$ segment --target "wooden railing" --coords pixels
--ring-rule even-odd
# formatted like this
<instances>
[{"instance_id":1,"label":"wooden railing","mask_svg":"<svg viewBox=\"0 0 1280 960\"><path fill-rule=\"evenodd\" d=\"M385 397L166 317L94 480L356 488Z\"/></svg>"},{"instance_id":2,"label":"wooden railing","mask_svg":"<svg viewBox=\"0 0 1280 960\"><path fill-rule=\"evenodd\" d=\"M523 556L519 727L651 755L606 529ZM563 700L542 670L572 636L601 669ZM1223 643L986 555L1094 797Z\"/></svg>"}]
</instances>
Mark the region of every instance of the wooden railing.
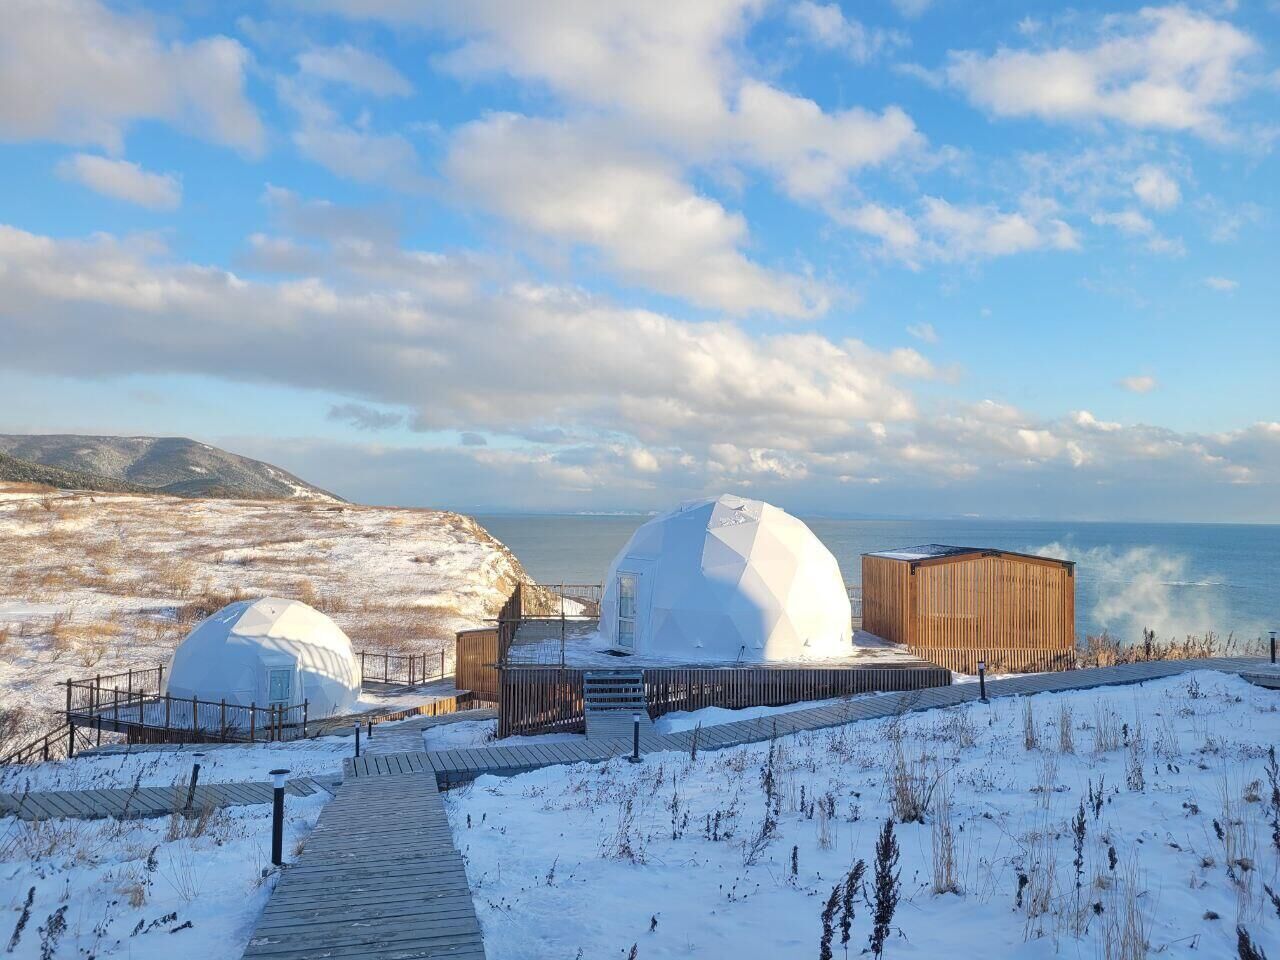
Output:
<instances>
[{"instance_id":1,"label":"wooden railing","mask_svg":"<svg viewBox=\"0 0 1280 960\"><path fill-rule=\"evenodd\" d=\"M414 686L446 676L446 652L443 647L438 654L395 654L386 652L360 651L356 654L360 660L363 680L388 684Z\"/></svg>"},{"instance_id":2,"label":"wooden railing","mask_svg":"<svg viewBox=\"0 0 1280 960\"><path fill-rule=\"evenodd\" d=\"M469 690L476 699L495 704L499 699L497 663L498 659L499 635L497 628L482 628L460 632L456 635L455 658L455 684L458 690Z\"/></svg>"},{"instance_id":3,"label":"wooden railing","mask_svg":"<svg viewBox=\"0 0 1280 960\"><path fill-rule=\"evenodd\" d=\"M0 766L16 765L62 759L74 754L76 747L92 746L92 737L82 729L74 727L67 722L55 729L0 758Z\"/></svg>"},{"instance_id":4,"label":"wooden railing","mask_svg":"<svg viewBox=\"0 0 1280 960\"><path fill-rule=\"evenodd\" d=\"M119 674L66 681L66 719L75 727L104 728L119 732L152 731L165 740L226 741L290 740L304 736L310 701L292 705L248 705L173 696L162 692L164 666L143 670L132 670Z\"/></svg>"}]
</instances>

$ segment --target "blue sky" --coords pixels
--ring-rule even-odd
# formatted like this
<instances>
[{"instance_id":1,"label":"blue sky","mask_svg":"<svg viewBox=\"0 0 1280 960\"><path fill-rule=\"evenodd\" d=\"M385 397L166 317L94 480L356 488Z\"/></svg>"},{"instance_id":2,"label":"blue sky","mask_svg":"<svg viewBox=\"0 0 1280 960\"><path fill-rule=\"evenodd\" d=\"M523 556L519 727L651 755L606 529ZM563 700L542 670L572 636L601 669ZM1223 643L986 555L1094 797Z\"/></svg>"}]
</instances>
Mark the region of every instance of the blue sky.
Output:
<instances>
[{"instance_id":1,"label":"blue sky","mask_svg":"<svg viewBox=\"0 0 1280 960\"><path fill-rule=\"evenodd\" d=\"M918 0L856 4L715 0L662 8L614 2L336 0L229 4L11 0L0 14L0 381L0 430L188 435L278 463L357 500L481 509L649 509L724 489L764 496L794 510L862 514L1280 521L1276 220L1280 4L1259 2L1059 7Z\"/></svg>"}]
</instances>

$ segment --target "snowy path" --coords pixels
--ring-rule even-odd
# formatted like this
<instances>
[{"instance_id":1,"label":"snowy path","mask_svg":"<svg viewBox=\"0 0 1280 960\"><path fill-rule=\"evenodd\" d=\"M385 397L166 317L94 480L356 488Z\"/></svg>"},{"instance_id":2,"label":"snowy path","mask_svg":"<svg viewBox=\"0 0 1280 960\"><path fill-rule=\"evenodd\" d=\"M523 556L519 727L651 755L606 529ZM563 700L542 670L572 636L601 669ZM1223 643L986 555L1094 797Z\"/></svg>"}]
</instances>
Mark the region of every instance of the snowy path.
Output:
<instances>
[{"instance_id":1,"label":"snowy path","mask_svg":"<svg viewBox=\"0 0 1280 960\"><path fill-rule=\"evenodd\" d=\"M111 788L64 791L37 791L22 793L0 793L0 816L15 816L23 820L84 819L89 820L109 817L120 819L162 817L184 809L188 792L185 786L165 787ZM195 812L226 807L271 803L273 786L264 782L232 782L197 785L191 805ZM311 796L323 790L332 793L335 788L334 781L304 777L287 781L285 795L295 797Z\"/></svg>"}]
</instances>

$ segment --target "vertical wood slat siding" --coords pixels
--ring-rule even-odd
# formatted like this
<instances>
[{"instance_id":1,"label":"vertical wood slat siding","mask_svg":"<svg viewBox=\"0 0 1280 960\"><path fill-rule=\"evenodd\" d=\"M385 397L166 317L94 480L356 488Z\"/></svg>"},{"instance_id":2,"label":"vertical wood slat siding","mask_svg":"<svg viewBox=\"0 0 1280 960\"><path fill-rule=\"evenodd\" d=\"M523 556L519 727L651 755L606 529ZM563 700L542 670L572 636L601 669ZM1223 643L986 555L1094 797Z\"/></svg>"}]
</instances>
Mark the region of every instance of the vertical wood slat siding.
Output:
<instances>
[{"instance_id":1,"label":"vertical wood slat siding","mask_svg":"<svg viewBox=\"0 0 1280 960\"><path fill-rule=\"evenodd\" d=\"M585 728L583 696L583 671L553 667L546 668L520 666L499 668L498 738L519 734L552 733L582 733Z\"/></svg>"},{"instance_id":2,"label":"vertical wood slat siding","mask_svg":"<svg viewBox=\"0 0 1280 960\"><path fill-rule=\"evenodd\" d=\"M938 666L872 668L791 668L757 667L737 668L691 667L643 669L643 680L649 715L654 718L673 711L688 711L712 706L734 709L750 706L772 706L872 692L915 690L950 685L950 672ZM581 732L584 728L583 703L583 670L513 666L499 670L500 687L498 736L555 732Z\"/></svg>"},{"instance_id":3,"label":"vertical wood slat siding","mask_svg":"<svg viewBox=\"0 0 1280 960\"><path fill-rule=\"evenodd\" d=\"M460 690L469 690L477 700L495 703L499 700L498 672L496 666L499 656L499 632L497 628L463 631L456 634L455 653L455 686Z\"/></svg>"},{"instance_id":4,"label":"vertical wood slat siding","mask_svg":"<svg viewBox=\"0 0 1280 960\"><path fill-rule=\"evenodd\" d=\"M893 642L908 643L909 565L886 558L863 555L862 561L862 629Z\"/></svg>"},{"instance_id":5,"label":"vertical wood slat siding","mask_svg":"<svg viewBox=\"0 0 1280 960\"><path fill-rule=\"evenodd\" d=\"M978 659L985 659L990 671L1034 671L1070 669L1075 661L1074 604L1074 571L1068 566L1003 555L962 557L948 562L918 563L871 556L863 557L864 628L888 640L905 644L914 654L951 670L976 673Z\"/></svg>"}]
</instances>

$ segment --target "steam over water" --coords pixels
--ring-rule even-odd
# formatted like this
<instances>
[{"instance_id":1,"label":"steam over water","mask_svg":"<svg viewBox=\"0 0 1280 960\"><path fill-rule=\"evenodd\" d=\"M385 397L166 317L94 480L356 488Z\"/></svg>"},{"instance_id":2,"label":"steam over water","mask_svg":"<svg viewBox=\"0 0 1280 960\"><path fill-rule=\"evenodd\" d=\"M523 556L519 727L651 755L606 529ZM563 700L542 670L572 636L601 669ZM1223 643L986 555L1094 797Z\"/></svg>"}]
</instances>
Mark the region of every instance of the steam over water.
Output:
<instances>
[{"instance_id":1,"label":"steam over water","mask_svg":"<svg viewBox=\"0 0 1280 960\"><path fill-rule=\"evenodd\" d=\"M1166 639L1207 632L1255 637L1280 626L1280 525L1086 523L961 520L841 520L805 518L837 558L848 582L859 583L861 553L931 542L992 547L1070 559L1077 562L1077 632L1081 637L1106 631L1127 641L1140 639L1144 626ZM534 578L543 582L600 582L612 558L644 518L637 516L512 516L479 516L486 528L511 548Z\"/></svg>"}]
</instances>

